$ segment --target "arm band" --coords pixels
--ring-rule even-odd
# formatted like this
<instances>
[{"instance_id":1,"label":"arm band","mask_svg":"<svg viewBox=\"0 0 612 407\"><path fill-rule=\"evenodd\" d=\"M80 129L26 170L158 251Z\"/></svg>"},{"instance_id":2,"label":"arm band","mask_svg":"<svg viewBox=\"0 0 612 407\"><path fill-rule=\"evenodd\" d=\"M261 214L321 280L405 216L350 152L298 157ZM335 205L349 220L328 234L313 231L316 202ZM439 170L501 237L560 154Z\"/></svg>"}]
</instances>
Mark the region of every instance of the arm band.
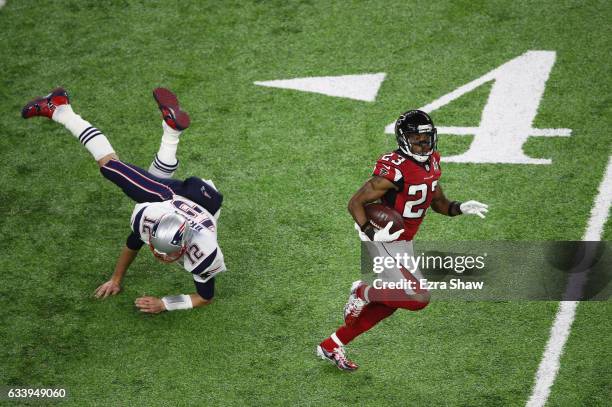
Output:
<instances>
[{"instance_id":1,"label":"arm band","mask_svg":"<svg viewBox=\"0 0 612 407\"><path fill-rule=\"evenodd\" d=\"M452 201L449 206L448 215L449 216L456 216L462 214L460 207L461 203L461 202L456 201Z\"/></svg>"},{"instance_id":2,"label":"arm band","mask_svg":"<svg viewBox=\"0 0 612 407\"><path fill-rule=\"evenodd\" d=\"M373 241L375 232L375 229L374 228L369 221L360 227L360 228L363 233L372 241Z\"/></svg>"},{"instance_id":3,"label":"arm band","mask_svg":"<svg viewBox=\"0 0 612 407\"><path fill-rule=\"evenodd\" d=\"M170 296L166 296L162 298L164 304L167 311L181 310L193 308L191 297L188 295L181 294L181 295Z\"/></svg>"}]
</instances>

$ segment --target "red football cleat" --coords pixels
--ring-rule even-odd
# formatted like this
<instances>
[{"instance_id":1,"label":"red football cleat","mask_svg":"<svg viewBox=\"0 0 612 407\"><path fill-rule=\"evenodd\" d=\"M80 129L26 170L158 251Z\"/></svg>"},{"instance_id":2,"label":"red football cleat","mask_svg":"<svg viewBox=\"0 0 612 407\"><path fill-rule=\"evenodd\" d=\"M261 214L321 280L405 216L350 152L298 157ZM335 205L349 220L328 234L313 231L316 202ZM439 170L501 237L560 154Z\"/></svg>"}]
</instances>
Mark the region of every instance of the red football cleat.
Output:
<instances>
[{"instance_id":1,"label":"red football cleat","mask_svg":"<svg viewBox=\"0 0 612 407\"><path fill-rule=\"evenodd\" d=\"M37 116L44 116L51 119L57 106L69 104L69 97L67 92L63 88L59 87L46 96L35 99L26 104L23 108L21 114L24 119L26 119Z\"/></svg>"},{"instance_id":2,"label":"red football cleat","mask_svg":"<svg viewBox=\"0 0 612 407\"><path fill-rule=\"evenodd\" d=\"M167 125L176 130L182 131L188 128L190 124L190 118L187 112L181 111L177 97L169 90L165 88L156 88L153 92L153 96L158 104L160 110L161 110L163 119Z\"/></svg>"},{"instance_id":3,"label":"red football cleat","mask_svg":"<svg viewBox=\"0 0 612 407\"><path fill-rule=\"evenodd\" d=\"M341 370L350 372L354 371L358 369L358 365L353 362L346 357L344 348L340 346L336 347L332 351L328 351L322 346L318 344L316 351L317 355L322 359L327 360L334 364Z\"/></svg>"}]
</instances>

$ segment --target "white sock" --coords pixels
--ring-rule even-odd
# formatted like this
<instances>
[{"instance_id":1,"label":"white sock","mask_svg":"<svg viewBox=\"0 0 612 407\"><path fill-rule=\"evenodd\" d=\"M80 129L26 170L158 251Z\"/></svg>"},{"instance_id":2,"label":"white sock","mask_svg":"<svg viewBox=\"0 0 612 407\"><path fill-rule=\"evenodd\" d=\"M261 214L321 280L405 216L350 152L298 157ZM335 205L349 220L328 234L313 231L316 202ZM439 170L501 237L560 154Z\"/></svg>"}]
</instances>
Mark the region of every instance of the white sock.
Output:
<instances>
[{"instance_id":1,"label":"white sock","mask_svg":"<svg viewBox=\"0 0 612 407\"><path fill-rule=\"evenodd\" d=\"M107 155L115 152L105 135L86 121L73 111L71 106L68 104L58 106L53 114L52 119L57 122L65 126L87 149L96 161Z\"/></svg>"},{"instance_id":2,"label":"white sock","mask_svg":"<svg viewBox=\"0 0 612 407\"><path fill-rule=\"evenodd\" d=\"M181 131L175 130L170 127L162 120L163 133L159 150L149 168L149 172L154 175L161 178L171 178L178 167L179 162L176 156Z\"/></svg>"}]
</instances>

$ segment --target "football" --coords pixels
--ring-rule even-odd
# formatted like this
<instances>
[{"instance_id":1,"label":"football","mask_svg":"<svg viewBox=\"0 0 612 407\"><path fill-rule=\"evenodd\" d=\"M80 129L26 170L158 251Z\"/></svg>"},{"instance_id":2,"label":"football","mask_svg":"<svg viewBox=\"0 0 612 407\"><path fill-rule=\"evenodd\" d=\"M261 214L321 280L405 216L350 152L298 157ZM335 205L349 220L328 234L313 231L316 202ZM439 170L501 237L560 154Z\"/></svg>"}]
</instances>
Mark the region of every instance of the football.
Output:
<instances>
[{"instance_id":1,"label":"football","mask_svg":"<svg viewBox=\"0 0 612 407\"><path fill-rule=\"evenodd\" d=\"M404 228L404 224L403 217L394 209L379 203L373 203L365 206L366 214L371 225L378 229L382 229L390 222L394 222L389 232L392 233Z\"/></svg>"}]
</instances>

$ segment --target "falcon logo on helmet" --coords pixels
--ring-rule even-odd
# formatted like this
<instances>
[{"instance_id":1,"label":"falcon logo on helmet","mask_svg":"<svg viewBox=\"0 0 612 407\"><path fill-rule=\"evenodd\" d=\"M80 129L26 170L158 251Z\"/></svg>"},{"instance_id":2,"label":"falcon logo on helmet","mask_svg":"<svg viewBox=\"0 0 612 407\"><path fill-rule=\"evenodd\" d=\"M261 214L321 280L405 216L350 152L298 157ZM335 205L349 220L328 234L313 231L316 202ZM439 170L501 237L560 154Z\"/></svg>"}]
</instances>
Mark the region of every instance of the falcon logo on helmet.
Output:
<instances>
[{"instance_id":1,"label":"falcon logo on helmet","mask_svg":"<svg viewBox=\"0 0 612 407\"><path fill-rule=\"evenodd\" d=\"M188 221L183 217L175 213L169 213L162 216L153 226L150 232L149 239L149 246L155 257L164 262L172 262L177 260L185 253L189 239L191 235L191 230Z\"/></svg>"},{"instance_id":2,"label":"falcon logo on helmet","mask_svg":"<svg viewBox=\"0 0 612 407\"><path fill-rule=\"evenodd\" d=\"M404 153L415 160L422 163L426 161L437 148L437 130L430 116L426 113L420 110L411 110L402 114L397 120L395 124L395 133L399 148Z\"/></svg>"}]
</instances>

